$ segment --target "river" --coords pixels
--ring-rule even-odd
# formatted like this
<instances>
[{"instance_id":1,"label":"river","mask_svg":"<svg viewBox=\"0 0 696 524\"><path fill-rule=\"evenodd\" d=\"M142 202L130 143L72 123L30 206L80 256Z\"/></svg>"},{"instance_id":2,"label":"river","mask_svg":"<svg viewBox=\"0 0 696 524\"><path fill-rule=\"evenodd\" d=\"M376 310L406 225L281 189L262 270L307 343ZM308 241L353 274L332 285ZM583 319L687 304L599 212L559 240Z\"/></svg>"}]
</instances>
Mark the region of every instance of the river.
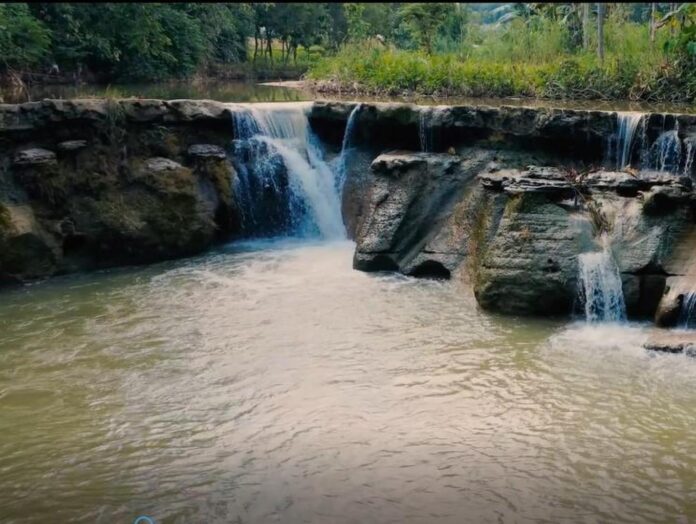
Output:
<instances>
[{"instance_id":1,"label":"river","mask_svg":"<svg viewBox=\"0 0 696 524\"><path fill-rule=\"evenodd\" d=\"M615 326L497 316L481 312L466 287L457 281L419 280L392 274L368 274L352 270L353 243L285 239L234 243L191 259L63 277L3 293L0 308L0 519L4 523L80 522L131 522L139 515L150 515L157 523L220 522L422 523L503 522L690 522L696 520L696 361L685 356L650 354L639 347L647 329L640 325Z\"/></svg>"}]
</instances>

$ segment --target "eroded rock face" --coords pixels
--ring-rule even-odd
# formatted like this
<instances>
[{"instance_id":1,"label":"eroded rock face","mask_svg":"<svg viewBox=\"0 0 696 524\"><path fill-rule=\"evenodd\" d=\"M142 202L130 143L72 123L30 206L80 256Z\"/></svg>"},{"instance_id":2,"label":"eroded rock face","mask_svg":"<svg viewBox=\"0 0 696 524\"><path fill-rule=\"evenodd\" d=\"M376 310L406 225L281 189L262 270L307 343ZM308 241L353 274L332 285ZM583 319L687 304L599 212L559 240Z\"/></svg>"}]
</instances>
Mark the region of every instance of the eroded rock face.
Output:
<instances>
[{"instance_id":1,"label":"eroded rock face","mask_svg":"<svg viewBox=\"0 0 696 524\"><path fill-rule=\"evenodd\" d=\"M60 273L125 264L142 263L194 254L206 249L217 239L233 235L237 226L232 181L234 174L224 148L230 141L229 109L223 104L205 101L121 101L88 100L84 101L49 101L11 106L0 106L0 283L21 282Z\"/></svg>"},{"instance_id":2,"label":"eroded rock face","mask_svg":"<svg viewBox=\"0 0 696 524\"><path fill-rule=\"evenodd\" d=\"M26 166L50 164L56 164L56 156L54 152L39 148L31 148L18 151L15 155L14 159L14 163L19 166Z\"/></svg>"},{"instance_id":3,"label":"eroded rock face","mask_svg":"<svg viewBox=\"0 0 696 524\"><path fill-rule=\"evenodd\" d=\"M437 237L441 228L451 215L453 206L463 195L468 183L488 159L482 154L479 158L463 159L447 154L436 154L401 152L396 151L381 155L372 162L371 171L374 178L369 194L368 208L358 234L354 265L356 269L369 271L398 269L404 273L425 276L445 277L456 267L456 261L466 247L458 243L448 246L445 240Z\"/></svg>"},{"instance_id":4,"label":"eroded rock face","mask_svg":"<svg viewBox=\"0 0 696 524\"><path fill-rule=\"evenodd\" d=\"M592 235L591 224L578 213L570 212L543 195L528 193L508 199L500 218L494 227L491 240L483 247L476 275L474 291L481 306L507 313L556 315L569 313L577 296L578 254L587 250L592 246Z\"/></svg>"}]
</instances>

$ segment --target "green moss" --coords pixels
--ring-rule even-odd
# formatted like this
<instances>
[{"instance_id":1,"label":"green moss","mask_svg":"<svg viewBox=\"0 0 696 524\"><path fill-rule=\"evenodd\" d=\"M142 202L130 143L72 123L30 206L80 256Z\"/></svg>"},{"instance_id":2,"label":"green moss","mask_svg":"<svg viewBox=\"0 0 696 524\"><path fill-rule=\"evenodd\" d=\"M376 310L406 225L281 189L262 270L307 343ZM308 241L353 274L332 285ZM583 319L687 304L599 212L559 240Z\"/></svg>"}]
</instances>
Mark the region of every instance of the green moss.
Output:
<instances>
[{"instance_id":1,"label":"green moss","mask_svg":"<svg viewBox=\"0 0 696 524\"><path fill-rule=\"evenodd\" d=\"M207 175L212 181L220 197L225 203L229 203L232 197L231 176L230 166L226 161L214 160L207 160L205 167L205 171Z\"/></svg>"},{"instance_id":2,"label":"green moss","mask_svg":"<svg viewBox=\"0 0 696 524\"><path fill-rule=\"evenodd\" d=\"M509 198L504 210L504 217L510 219L515 215L521 211L523 203L523 195L515 195Z\"/></svg>"},{"instance_id":3,"label":"green moss","mask_svg":"<svg viewBox=\"0 0 696 524\"><path fill-rule=\"evenodd\" d=\"M9 210L4 206L0 204L0 237L6 235L10 231L12 227L11 216Z\"/></svg>"}]
</instances>

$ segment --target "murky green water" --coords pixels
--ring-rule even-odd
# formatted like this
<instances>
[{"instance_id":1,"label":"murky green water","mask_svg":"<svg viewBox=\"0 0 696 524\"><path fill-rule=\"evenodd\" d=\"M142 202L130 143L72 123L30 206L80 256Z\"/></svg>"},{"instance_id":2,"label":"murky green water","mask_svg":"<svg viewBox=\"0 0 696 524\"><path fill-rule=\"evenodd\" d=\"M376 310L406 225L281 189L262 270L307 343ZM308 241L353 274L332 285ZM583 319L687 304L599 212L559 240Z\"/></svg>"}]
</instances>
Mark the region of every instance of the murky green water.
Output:
<instances>
[{"instance_id":1,"label":"murky green water","mask_svg":"<svg viewBox=\"0 0 696 524\"><path fill-rule=\"evenodd\" d=\"M458 284L361 273L351 270L352 243L284 243L237 244L196 258L145 267L66 277L0 295L0 520L5 523L84 522L131 523L138 514L152 515L156 522L328 523L407 522L693 522L696 518L696 360L674 355L651 355L639 348L645 333L640 326L591 328L582 324L492 316L479 311L472 297Z\"/></svg>"}]
</instances>

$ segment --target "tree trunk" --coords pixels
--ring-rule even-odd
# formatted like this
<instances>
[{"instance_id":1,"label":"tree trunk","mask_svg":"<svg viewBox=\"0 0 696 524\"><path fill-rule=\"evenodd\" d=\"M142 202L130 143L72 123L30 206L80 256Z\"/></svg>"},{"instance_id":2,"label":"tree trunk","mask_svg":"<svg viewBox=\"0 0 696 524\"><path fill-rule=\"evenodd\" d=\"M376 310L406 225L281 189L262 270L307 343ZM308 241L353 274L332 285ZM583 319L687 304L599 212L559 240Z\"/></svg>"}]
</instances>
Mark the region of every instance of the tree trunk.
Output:
<instances>
[{"instance_id":1,"label":"tree trunk","mask_svg":"<svg viewBox=\"0 0 696 524\"><path fill-rule=\"evenodd\" d=\"M657 22L656 17L656 3L651 3L650 27L650 41L653 45L655 41L656 25Z\"/></svg>"},{"instance_id":2,"label":"tree trunk","mask_svg":"<svg viewBox=\"0 0 696 524\"><path fill-rule=\"evenodd\" d=\"M601 64L603 64L604 56L604 15L605 7L604 3L597 3L598 11L597 34L598 41L597 44L597 51L599 60Z\"/></svg>"},{"instance_id":3,"label":"tree trunk","mask_svg":"<svg viewBox=\"0 0 696 524\"><path fill-rule=\"evenodd\" d=\"M254 36L254 48L253 63L255 64L257 59L259 40L258 38L259 34L258 28L256 28Z\"/></svg>"},{"instance_id":4,"label":"tree trunk","mask_svg":"<svg viewBox=\"0 0 696 524\"><path fill-rule=\"evenodd\" d=\"M270 63L273 64L272 47L272 37L271 35L267 35L267 51Z\"/></svg>"},{"instance_id":5,"label":"tree trunk","mask_svg":"<svg viewBox=\"0 0 696 524\"><path fill-rule=\"evenodd\" d=\"M582 16L583 44L583 48L588 51L590 44L590 14L591 4L587 3L582 3Z\"/></svg>"}]
</instances>

